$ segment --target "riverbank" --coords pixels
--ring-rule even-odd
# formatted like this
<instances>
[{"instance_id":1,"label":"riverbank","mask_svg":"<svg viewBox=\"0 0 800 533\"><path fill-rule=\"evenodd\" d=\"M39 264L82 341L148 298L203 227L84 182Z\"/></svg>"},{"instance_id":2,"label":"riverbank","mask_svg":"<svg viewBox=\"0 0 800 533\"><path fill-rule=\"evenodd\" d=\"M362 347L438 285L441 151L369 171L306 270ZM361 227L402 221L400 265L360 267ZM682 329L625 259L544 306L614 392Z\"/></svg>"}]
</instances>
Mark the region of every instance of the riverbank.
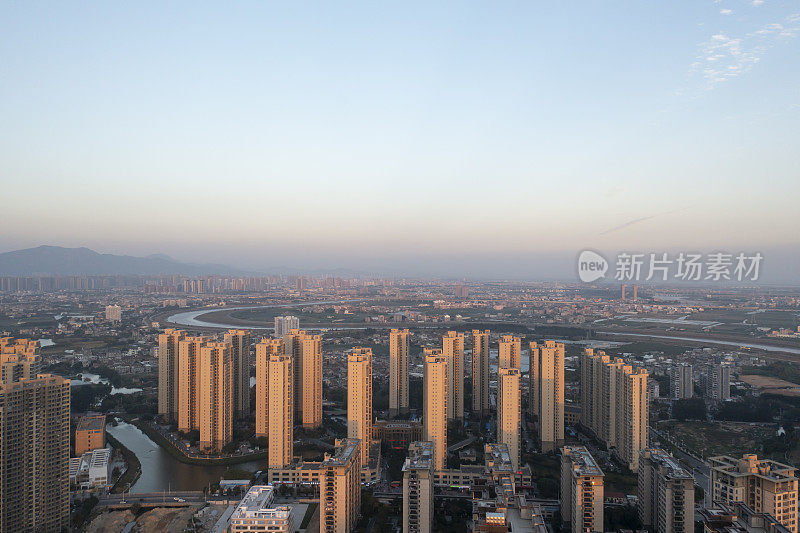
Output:
<instances>
[{"instance_id":1,"label":"riverbank","mask_svg":"<svg viewBox=\"0 0 800 533\"><path fill-rule=\"evenodd\" d=\"M175 459L186 464L202 466L226 466L262 460L266 460L268 451L258 452L251 454L227 457L207 458L194 457L186 455L183 451L176 447L174 443L168 439L150 424L141 420L141 419L128 416L122 416L123 420L135 426L139 429L149 438Z\"/></svg>"},{"instance_id":2,"label":"riverbank","mask_svg":"<svg viewBox=\"0 0 800 533\"><path fill-rule=\"evenodd\" d=\"M106 430L106 441L116 449L120 450L126 462L127 467L126 470L120 477L111 489L110 493L117 493L129 490L134 485L141 475L142 471L140 462L136 455Z\"/></svg>"}]
</instances>

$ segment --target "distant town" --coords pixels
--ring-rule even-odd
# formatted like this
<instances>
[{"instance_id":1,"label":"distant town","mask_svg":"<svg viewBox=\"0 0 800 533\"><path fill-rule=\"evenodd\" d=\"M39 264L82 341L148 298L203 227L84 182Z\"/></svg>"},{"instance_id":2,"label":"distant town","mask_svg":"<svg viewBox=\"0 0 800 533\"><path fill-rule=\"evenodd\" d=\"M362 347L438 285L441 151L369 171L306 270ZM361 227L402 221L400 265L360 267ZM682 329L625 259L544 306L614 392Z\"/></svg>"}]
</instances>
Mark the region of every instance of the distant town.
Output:
<instances>
[{"instance_id":1,"label":"distant town","mask_svg":"<svg viewBox=\"0 0 800 533\"><path fill-rule=\"evenodd\" d=\"M800 299L798 289L689 286L367 278L289 275L254 277L164 275L0 277L0 321L3 379L1 395L4 482L15 481L2 492L4 531L77 529L83 531L186 531L632 531L798 531L798 482L793 465L800 463ZM42 500L22 505L33 492Z\"/></svg>"}]
</instances>

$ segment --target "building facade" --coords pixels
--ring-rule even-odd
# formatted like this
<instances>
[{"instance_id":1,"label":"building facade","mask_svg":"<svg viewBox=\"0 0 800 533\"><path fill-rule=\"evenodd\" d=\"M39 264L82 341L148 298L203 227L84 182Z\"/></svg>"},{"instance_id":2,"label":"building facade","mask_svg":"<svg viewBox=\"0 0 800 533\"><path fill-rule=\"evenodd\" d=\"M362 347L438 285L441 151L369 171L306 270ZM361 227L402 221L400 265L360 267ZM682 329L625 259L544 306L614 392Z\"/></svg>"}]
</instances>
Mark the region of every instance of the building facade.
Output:
<instances>
[{"instance_id":1,"label":"building facade","mask_svg":"<svg viewBox=\"0 0 800 533\"><path fill-rule=\"evenodd\" d=\"M566 446L562 449L561 470L561 508L562 520L570 525L572 532L591 533L600 533L604 531L603 518L604 486L604 475L595 460L586 448L582 446Z\"/></svg>"},{"instance_id":2,"label":"building facade","mask_svg":"<svg viewBox=\"0 0 800 533\"><path fill-rule=\"evenodd\" d=\"M425 348L425 355L423 389L423 439L434 443L434 470L441 470L446 467L447 449L447 362L440 350Z\"/></svg>"},{"instance_id":3,"label":"building facade","mask_svg":"<svg viewBox=\"0 0 800 533\"><path fill-rule=\"evenodd\" d=\"M517 368L500 368L498 375L497 419L497 442L507 445L513 466L516 471L520 461L521 405L520 372Z\"/></svg>"},{"instance_id":4,"label":"building facade","mask_svg":"<svg viewBox=\"0 0 800 533\"><path fill-rule=\"evenodd\" d=\"M198 378L198 390L199 447L204 449L218 452L231 441L233 425L233 404L232 400L233 384L233 368L230 343L207 343L200 348Z\"/></svg>"},{"instance_id":5,"label":"building facade","mask_svg":"<svg viewBox=\"0 0 800 533\"><path fill-rule=\"evenodd\" d=\"M409 408L409 380L410 334L409 329L391 329L390 336L389 394L389 417L407 415Z\"/></svg>"},{"instance_id":6,"label":"building facade","mask_svg":"<svg viewBox=\"0 0 800 533\"><path fill-rule=\"evenodd\" d=\"M499 368L515 368L521 371L521 338L510 335L503 335L499 342L498 354L499 358Z\"/></svg>"},{"instance_id":7,"label":"building facade","mask_svg":"<svg viewBox=\"0 0 800 533\"><path fill-rule=\"evenodd\" d=\"M453 331L449 331L443 338L443 346L442 353L447 362L448 392L448 420L463 420L464 416L464 334Z\"/></svg>"},{"instance_id":8,"label":"building facade","mask_svg":"<svg viewBox=\"0 0 800 533\"><path fill-rule=\"evenodd\" d=\"M300 330L294 329L283 336L285 354L293 356L294 371L295 415L305 428L313 429L322 426L322 335L313 335Z\"/></svg>"},{"instance_id":9,"label":"building facade","mask_svg":"<svg viewBox=\"0 0 800 533\"><path fill-rule=\"evenodd\" d=\"M231 344L232 349L231 353L233 365L233 400L234 418L248 417L250 413L250 380L251 358L250 348L251 340L250 332L246 330L236 329L230 329L224 336L224 341Z\"/></svg>"},{"instance_id":10,"label":"building facade","mask_svg":"<svg viewBox=\"0 0 800 533\"><path fill-rule=\"evenodd\" d=\"M411 443L408 456L403 467L403 533L430 533L432 530L434 506L433 457L433 443L426 441Z\"/></svg>"},{"instance_id":11,"label":"building facade","mask_svg":"<svg viewBox=\"0 0 800 533\"><path fill-rule=\"evenodd\" d=\"M70 382L62 377L41 373L37 378L0 385L0 532L35 531L58 533L69 528L70 393Z\"/></svg>"},{"instance_id":12,"label":"building facade","mask_svg":"<svg viewBox=\"0 0 800 533\"><path fill-rule=\"evenodd\" d=\"M358 439L360 443L359 454L362 468L369 465L373 418L372 377L372 350L368 348L354 348L348 356L347 421L348 439Z\"/></svg>"},{"instance_id":13,"label":"building facade","mask_svg":"<svg viewBox=\"0 0 800 533\"><path fill-rule=\"evenodd\" d=\"M158 378L158 414L165 420L169 422L177 422L178 414L178 394L179 386L178 363L179 343L186 335L185 331L169 328L159 335L158 358L159 369Z\"/></svg>"},{"instance_id":14,"label":"building facade","mask_svg":"<svg viewBox=\"0 0 800 533\"><path fill-rule=\"evenodd\" d=\"M105 431L106 418L105 415L88 415L80 418L76 427L75 440L75 456L81 456L87 452L98 449L105 448L106 444Z\"/></svg>"},{"instance_id":15,"label":"building facade","mask_svg":"<svg viewBox=\"0 0 800 533\"><path fill-rule=\"evenodd\" d=\"M678 462L666 452L658 448L641 450L640 454L637 489L637 505L639 518L644 526L657 533L694 533L694 477L680 466Z\"/></svg>"},{"instance_id":16,"label":"building facade","mask_svg":"<svg viewBox=\"0 0 800 533\"><path fill-rule=\"evenodd\" d=\"M693 397L693 375L692 366L685 363L674 365L671 371L671 397L674 399L687 399Z\"/></svg>"},{"instance_id":17,"label":"building facade","mask_svg":"<svg viewBox=\"0 0 800 533\"><path fill-rule=\"evenodd\" d=\"M268 464L269 468L278 467L284 467L292 462L293 449L294 403L293 394L294 382L293 359L290 355L273 353L269 356L268 365L268 378L267 397L268 413Z\"/></svg>"},{"instance_id":18,"label":"building facade","mask_svg":"<svg viewBox=\"0 0 800 533\"><path fill-rule=\"evenodd\" d=\"M564 361L565 349L563 344L552 341L546 341L543 345L534 342L530 342L530 410L536 423L540 448L541 452L548 452L561 447L564 441L564 410L565 406L564 393L565 389L564 380Z\"/></svg>"},{"instance_id":19,"label":"building facade","mask_svg":"<svg viewBox=\"0 0 800 533\"><path fill-rule=\"evenodd\" d=\"M347 533L353 529L359 518L361 499L361 477L360 470L361 460L359 456L360 444L357 439L343 439L336 442L336 448L333 455L326 454L320 468L320 533Z\"/></svg>"},{"instance_id":20,"label":"building facade","mask_svg":"<svg viewBox=\"0 0 800 533\"><path fill-rule=\"evenodd\" d=\"M767 513L773 516L785 527L793 533L798 533L798 480L795 467L770 460L760 459L755 454L746 454L740 460L727 456L709 457L708 462L711 468L711 501L727 504L742 502L757 513Z\"/></svg>"},{"instance_id":21,"label":"building facade","mask_svg":"<svg viewBox=\"0 0 800 533\"><path fill-rule=\"evenodd\" d=\"M489 414L489 340L490 334L489 330L472 330L472 413L482 418Z\"/></svg>"},{"instance_id":22,"label":"building facade","mask_svg":"<svg viewBox=\"0 0 800 533\"><path fill-rule=\"evenodd\" d=\"M257 437L267 437L269 430L269 413L270 409L269 400L269 365L271 356L276 355L283 355L283 343L282 339L264 337L260 342L256 344L256 369L255 420L255 432ZM293 374L292 376L292 386L293 384Z\"/></svg>"}]
</instances>

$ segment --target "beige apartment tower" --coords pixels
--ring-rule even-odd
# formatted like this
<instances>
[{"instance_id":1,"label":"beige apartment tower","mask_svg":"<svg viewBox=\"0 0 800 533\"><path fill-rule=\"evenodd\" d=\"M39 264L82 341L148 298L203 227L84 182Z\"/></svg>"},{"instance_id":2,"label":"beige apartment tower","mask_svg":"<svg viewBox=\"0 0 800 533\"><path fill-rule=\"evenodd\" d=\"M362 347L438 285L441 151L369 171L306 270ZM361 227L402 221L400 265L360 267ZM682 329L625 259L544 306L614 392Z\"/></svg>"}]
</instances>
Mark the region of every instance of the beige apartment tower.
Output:
<instances>
[{"instance_id":1,"label":"beige apartment tower","mask_svg":"<svg viewBox=\"0 0 800 533\"><path fill-rule=\"evenodd\" d=\"M641 450L640 454L638 474L637 492L638 500L637 504L639 517L643 525L653 531L668 533L694 533L694 477L680 466L678 462L666 452L658 448Z\"/></svg>"},{"instance_id":2,"label":"beige apartment tower","mask_svg":"<svg viewBox=\"0 0 800 533\"><path fill-rule=\"evenodd\" d=\"M159 336L158 359L159 366L158 385L158 413L165 420L171 422L177 422L178 414L178 396L179 384L178 361L178 344L186 335L185 331L173 329L166 329Z\"/></svg>"},{"instance_id":3,"label":"beige apartment tower","mask_svg":"<svg viewBox=\"0 0 800 533\"><path fill-rule=\"evenodd\" d=\"M39 353L39 349L40 345L39 341L28 339L16 339L9 337L2 337L0 340L0 368L2 372L0 379L0 383L11 383L25 379L29 379L36 378L41 368L41 361Z\"/></svg>"},{"instance_id":4,"label":"beige apartment tower","mask_svg":"<svg viewBox=\"0 0 800 533\"><path fill-rule=\"evenodd\" d=\"M742 502L758 513L768 513L775 517L783 526L793 533L798 533L800 509L798 507L798 480L795 468L789 465L763 459L759 460L755 454L747 454L738 459L728 456L716 456L708 459L711 472L711 501L728 504Z\"/></svg>"},{"instance_id":5,"label":"beige apartment tower","mask_svg":"<svg viewBox=\"0 0 800 533\"><path fill-rule=\"evenodd\" d=\"M472 350L472 413L482 418L489 414L489 337L490 331L472 330L472 337L473 341Z\"/></svg>"},{"instance_id":6,"label":"beige apartment tower","mask_svg":"<svg viewBox=\"0 0 800 533\"><path fill-rule=\"evenodd\" d=\"M70 426L70 381L47 373L37 377L0 385L0 531L5 533L29 531L58 533L70 526L69 488Z\"/></svg>"},{"instance_id":7,"label":"beige apartment tower","mask_svg":"<svg viewBox=\"0 0 800 533\"><path fill-rule=\"evenodd\" d=\"M464 416L464 334L453 331L449 331L443 338L443 347L442 352L448 364L447 372L448 376L448 420L463 420Z\"/></svg>"},{"instance_id":8,"label":"beige apartment tower","mask_svg":"<svg viewBox=\"0 0 800 533\"><path fill-rule=\"evenodd\" d=\"M268 366L268 444L268 466L272 468L286 466L292 462L293 446L294 406L293 396L294 384L293 358L289 355L272 353L269 357Z\"/></svg>"},{"instance_id":9,"label":"beige apartment tower","mask_svg":"<svg viewBox=\"0 0 800 533\"><path fill-rule=\"evenodd\" d=\"M547 341L542 345L535 342L530 342L530 409L537 425L540 450L544 453L563 447L564 437L564 363L565 348L563 344L552 341Z\"/></svg>"},{"instance_id":10,"label":"beige apartment tower","mask_svg":"<svg viewBox=\"0 0 800 533\"><path fill-rule=\"evenodd\" d=\"M361 501L361 461L359 456L360 444L358 440L350 439L337 440L334 455L326 455L320 466L320 533L349 533L355 526L359 517Z\"/></svg>"},{"instance_id":11,"label":"beige apartment tower","mask_svg":"<svg viewBox=\"0 0 800 533\"><path fill-rule=\"evenodd\" d=\"M442 355L441 350L426 348L424 352L425 357L423 391L423 439L432 442L434 447L433 458L434 469L438 471L446 468L447 448L447 361Z\"/></svg>"},{"instance_id":12,"label":"beige apartment tower","mask_svg":"<svg viewBox=\"0 0 800 533\"><path fill-rule=\"evenodd\" d=\"M408 329L390 329L390 356L389 379L389 416L393 417L405 415L409 412L409 383L410 333Z\"/></svg>"},{"instance_id":13,"label":"beige apartment tower","mask_svg":"<svg viewBox=\"0 0 800 533\"><path fill-rule=\"evenodd\" d=\"M616 457L622 461L633 471L637 471L640 451L647 447L648 416L649 411L647 389L647 381L648 375L645 369L635 369L619 358L613 360L602 351L595 354L593 350L586 349L581 359L581 399L582 403L581 424L606 445Z\"/></svg>"},{"instance_id":14,"label":"beige apartment tower","mask_svg":"<svg viewBox=\"0 0 800 533\"><path fill-rule=\"evenodd\" d=\"M178 408L177 424L179 431L187 432L200 428L199 413L199 393L202 387L200 383L200 349L213 340L209 337L197 336L187 336L178 341L178 357L177 366L178 384L177 388Z\"/></svg>"},{"instance_id":15,"label":"beige apartment tower","mask_svg":"<svg viewBox=\"0 0 800 533\"><path fill-rule=\"evenodd\" d=\"M199 357L198 393L199 443L200 448L218 452L232 440L233 413L232 392L233 386L233 368L230 343L207 343L200 348Z\"/></svg>"},{"instance_id":16,"label":"beige apartment tower","mask_svg":"<svg viewBox=\"0 0 800 533\"><path fill-rule=\"evenodd\" d=\"M372 350L368 348L354 348L348 356L347 421L348 439L358 439L360 448L359 453L362 468L369 465L373 418L372 413Z\"/></svg>"},{"instance_id":17,"label":"beige apartment tower","mask_svg":"<svg viewBox=\"0 0 800 533\"><path fill-rule=\"evenodd\" d=\"M249 331L244 330L230 329L224 336L224 341L231 344L232 348L233 374L233 400L234 418L248 417L250 413L250 375L251 359L250 352L251 336Z\"/></svg>"},{"instance_id":18,"label":"beige apartment tower","mask_svg":"<svg viewBox=\"0 0 800 533\"><path fill-rule=\"evenodd\" d=\"M561 470L561 508L562 520L570 525L571 531L585 533L603 533L604 474L588 450L582 446L566 446L562 449Z\"/></svg>"},{"instance_id":19,"label":"beige apartment tower","mask_svg":"<svg viewBox=\"0 0 800 533\"><path fill-rule=\"evenodd\" d=\"M410 444L408 456L403 467L403 533L431 533L433 524L434 500L433 443L426 441L415 441Z\"/></svg>"},{"instance_id":20,"label":"beige apartment tower","mask_svg":"<svg viewBox=\"0 0 800 533\"><path fill-rule=\"evenodd\" d=\"M519 466L520 458L521 410L520 370L514 368L500 368L498 372L497 426L497 442L507 445L513 466L516 471Z\"/></svg>"},{"instance_id":21,"label":"beige apartment tower","mask_svg":"<svg viewBox=\"0 0 800 533\"><path fill-rule=\"evenodd\" d=\"M255 431L257 437L267 437L269 432L269 413L270 409L269 398L269 365L271 356L284 354L282 339L263 338L260 342L256 344L256 369L255 420ZM294 380L292 375L292 384Z\"/></svg>"},{"instance_id":22,"label":"beige apartment tower","mask_svg":"<svg viewBox=\"0 0 800 533\"><path fill-rule=\"evenodd\" d=\"M503 335L499 342L499 368L515 368L521 371L521 338L510 335Z\"/></svg>"},{"instance_id":23,"label":"beige apartment tower","mask_svg":"<svg viewBox=\"0 0 800 533\"><path fill-rule=\"evenodd\" d=\"M303 428L319 428L322 423L322 339L321 335L313 335L301 330L292 330L283 337L285 353L293 357L294 370L295 416L302 421Z\"/></svg>"}]
</instances>

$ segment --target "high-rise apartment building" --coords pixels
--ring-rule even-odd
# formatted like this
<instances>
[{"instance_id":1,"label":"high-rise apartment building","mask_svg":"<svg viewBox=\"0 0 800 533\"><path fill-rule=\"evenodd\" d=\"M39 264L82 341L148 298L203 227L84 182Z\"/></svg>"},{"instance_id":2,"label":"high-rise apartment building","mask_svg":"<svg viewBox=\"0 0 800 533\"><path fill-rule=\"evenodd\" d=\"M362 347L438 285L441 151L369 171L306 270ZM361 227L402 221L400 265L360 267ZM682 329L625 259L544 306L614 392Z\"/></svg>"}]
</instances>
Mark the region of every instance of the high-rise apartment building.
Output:
<instances>
[{"instance_id":1,"label":"high-rise apartment building","mask_svg":"<svg viewBox=\"0 0 800 533\"><path fill-rule=\"evenodd\" d=\"M403 533L431 533L433 520L434 487L433 460L434 448L433 443L426 441L414 441L409 447L409 452L403 467Z\"/></svg>"},{"instance_id":2,"label":"high-rise apartment building","mask_svg":"<svg viewBox=\"0 0 800 533\"><path fill-rule=\"evenodd\" d=\"M360 469L361 461L359 456L360 444L358 440L352 439L341 439L336 442L336 448L333 455L326 454L324 459L320 466L320 533L347 533L353 529L358 520L361 502L361 476Z\"/></svg>"},{"instance_id":3,"label":"high-rise apartment building","mask_svg":"<svg viewBox=\"0 0 800 533\"><path fill-rule=\"evenodd\" d=\"M294 329L283 336L285 353L293 357L294 370L295 416L302 421L303 427L312 429L320 427L322 423L322 339L321 335L313 335L300 330Z\"/></svg>"},{"instance_id":4,"label":"high-rise apartment building","mask_svg":"<svg viewBox=\"0 0 800 533\"><path fill-rule=\"evenodd\" d=\"M647 391L647 371L643 369L635 369L618 358L613 360L602 352L595 354L592 349L586 349L581 359L581 399L582 403L581 424L589 430L609 448L613 454L635 472L638 466L639 452L647 446L648 415L649 411Z\"/></svg>"},{"instance_id":5,"label":"high-rise apartment building","mask_svg":"<svg viewBox=\"0 0 800 533\"><path fill-rule=\"evenodd\" d=\"M260 342L256 344L256 369L255 420L255 432L257 437L267 437L269 430L269 413L270 409L269 400L269 365L271 356L284 354L282 339L270 338L263 338ZM292 386L294 380L293 375L291 377ZM291 407L293 411L293 403Z\"/></svg>"},{"instance_id":6,"label":"high-rise apartment building","mask_svg":"<svg viewBox=\"0 0 800 533\"><path fill-rule=\"evenodd\" d=\"M472 330L472 337L473 341L472 350L472 413L482 418L489 414L489 337L490 331Z\"/></svg>"},{"instance_id":7,"label":"high-rise apartment building","mask_svg":"<svg viewBox=\"0 0 800 533\"><path fill-rule=\"evenodd\" d=\"M742 502L758 513L769 513L792 533L798 533L800 508L798 508L798 480L795 467L770 460L759 460L755 454L746 454L740 460L727 456L716 456L708 459L711 472L710 484L711 488L711 501L726 504Z\"/></svg>"},{"instance_id":8,"label":"high-rise apartment building","mask_svg":"<svg viewBox=\"0 0 800 533\"><path fill-rule=\"evenodd\" d=\"M407 414L409 410L409 387L410 333L408 329L391 329L390 336L389 394L389 416L394 417Z\"/></svg>"},{"instance_id":9,"label":"high-rise apartment building","mask_svg":"<svg viewBox=\"0 0 800 533\"><path fill-rule=\"evenodd\" d=\"M116 305L112 305L106 306L105 311L105 317L106 321L120 323L122 316L122 310L120 306L115 304Z\"/></svg>"},{"instance_id":10,"label":"high-rise apartment building","mask_svg":"<svg viewBox=\"0 0 800 533\"><path fill-rule=\"evenodd\" d=\"M423 395L423 440L433 442L434 450L433 458L435 471L442 470L446 467L447 449L447 361L442 355L441 350L426 348L424 352L425 360L424 366Z\"/></svg>"},{"instance_id":11,"label":"high-rise apartment building","mask_svg":"<svg viewBox=\"0 0 800 533\"><path fill-rule=\"evenodd\" d=\"M234 418L248 417L250 413L250 379L251 357L250 350L251 336L249 331L245 330L230 329L224 336L224 341L230 343L232 348L233 374L233 400Z\"/></svg>"},{"instance_id":12,"label":"high-rise apartment building","mask_svg":"<svg viewBox=\"0 0 800 533\"><path fill-rule=\"evenodd\" d=\"M25 379L29 379L36 378L41 368L41 359L39 353L40 342L28 339L16 339L9 337L0 338L0 382L5 383L11 383Z\"/></svg>"},{"instance_id":13,"label":"high-rise apartment building","mask_svg":"<svg viewBox=\"0 0 800 533\"><path fill-rule=\"evenodd\" d=\"M179 379L178 364L179 342L187 335L183 330L171 329L166 329L159 336L158 359L159 368L158 381L158 412L166 421L177 422L179 408L178 403Z\"/></svg>"},{"instance_id":14,"label":"high-rise apartment building","mask_svg":"<svg viewBox=\"0 0 800 533\"><path fill-rule=\"evenodd\" d=\"M201 348L213 340L209 337L199 336L187 336L178 341L177 373L178 377L177 386L178 410L177 424L179 431L188 432L199 428L199 395L202 385L199 380L200 361L199 357Z\"/></svg>"},{"instance_id":15,"label":"high-rise apartment building","mask_svg":"<svg viewBox=\"0 0 800 533\"><path fill-rule=\"evenodd\" d=\"M347 421L348 439L358 439L360 443L360 449L359 454L361 461L362 468L369 465L373 418L372 413L373 400L372 395L372 350L368 348L354 348L348 356Z\"/></svg>"},{"instance_id":16,"label":"high-rise apartment building","mask_svg":"<svg viewBox=\"0 0 800 533\"><path fill-rule=\"evenodd\" d=\"M29 531L58 533L69 528L70 391L70 382L62 377L42 373L38 377L0 385L0 532L18 532Z\"/></svg>"},{"instance_id":17,"label":"high-rise apartment building","mask_svg":"<svg viewBox=\"0 0 800 533\"><path fill-rule=\"evenodd\" d=\"M443 346L442 353L446 360L448 366L447 370L448 378L448 420L463 420L464 416L464 334L453 331L449 331L443 338Z\"/></svg>"},{"instance_id":18,"label":"high-rise apartment building","mask_svg":"<svg viewBox=\"0 0 800 533\"><path fill-rule=\"evenodd\" d=\"M510 335L503 335L499 342L499 368L515 368L521 371L521 338Z\"/></svg>"},{"instance_id":19,"label":"high-rise apartment building","mask_svg":"<svg viewBox=\"0 0 800 533\"><path fill-rule=\"evenodd\" d=\"M268 382L267 390L268 422L268 467L282 467L292 463L293 445L294 407L293 395L294 385L293 358L289 355L277 353L270 353L268 360L267 378Z\"/></svg>"},{"instance_id":20,"label":"high-rise apartment building","mask_svg":"<svg viewBox=\"0 0 800 533\"><path fill-rule=\"evenodd\" d=\"M681 363L672 367L671 372L671 397L674 399L687 399L693 397L693 383L692 366L685 363Z\"/></svg>"},{"instance_id":21,"label":"high-rise apartment building","mask_svg":"<svg viewBox=\"0 0 800 533\"><path fill-rule=\"evenodd\" d=\"M300 329L299 318L295 316L288 315L286 316L278 316L274 318L274 338L280 338L294 330Z\"/></svg>"},{"instance_id":22,"label":"high-rise apartment building","mask_svg":"<svg viewBox=\"0 0 800 533\"><path fill-rule=\"evenodd\" d=\"M530 410L535 419L538 430L538 435L541 452L546 452L554 450L563 446L564 438L564 359L565 351L564 344L546 340L543 346L535 342L530 342Z\"/></svg>"},{"instance_id":23,"label":"high-rise apartment building","mask_svg":"<svg viewBox=\"0 0 800 533\"><path fill-rule=\"evenodd\" d=\"M722 364L714 365L709 369L707 381L709 385L706 395L715 400L725 401L730 399L730 388L731 370L730 366Z\"/></svg>"},{"instance_id":24,"label":"high-rise apartment building","mask_svg":"<svg viewBox=\"0 0 800 533\"><path fill-rule=\"evenodd\" d=\"M520 458L521 409L520 371L515 368L500 368L498 374L497 421L497 442L507 444L514 469L518 469Z\"/></svg>"},{"instance_id":25,"label":"high-rise apartment building","mask_svg":"<svg viewBox=\"0 0 800 533\"><path fill-rule=\"evenodd\" d=\"M680 466L676 460L666 452L658 448L642 450L640 454L637 489L639 517L643 525L658 533L694 533L694 477Z\"/></svg>"},{"instance_id":26,"label":"high-rise apartment building","mask_svg":"<svg viewBox=\"0 0 800 533\"><path fill-rule=\"evenodd\" d=\"M604 475L595 460L586 448L582 446L566 446L562 449L561 470L561 510L562 520L570 525L572 532L593 533L599 533L604 531L603 521Z\"/></svg>"},{"instance_id":27,"label":"high-rise apartment building","mask_svg":"<svg viewBox=\"0 0 800 533\"><path fill-rule=\"evenodd\" d=\"M219 451L232 440L233 412L232 394L233 384L231 346L227 343L211 343L203 344L199 352L198 389L199 446L205 449Z\"/></svg>"}]
</instances>

